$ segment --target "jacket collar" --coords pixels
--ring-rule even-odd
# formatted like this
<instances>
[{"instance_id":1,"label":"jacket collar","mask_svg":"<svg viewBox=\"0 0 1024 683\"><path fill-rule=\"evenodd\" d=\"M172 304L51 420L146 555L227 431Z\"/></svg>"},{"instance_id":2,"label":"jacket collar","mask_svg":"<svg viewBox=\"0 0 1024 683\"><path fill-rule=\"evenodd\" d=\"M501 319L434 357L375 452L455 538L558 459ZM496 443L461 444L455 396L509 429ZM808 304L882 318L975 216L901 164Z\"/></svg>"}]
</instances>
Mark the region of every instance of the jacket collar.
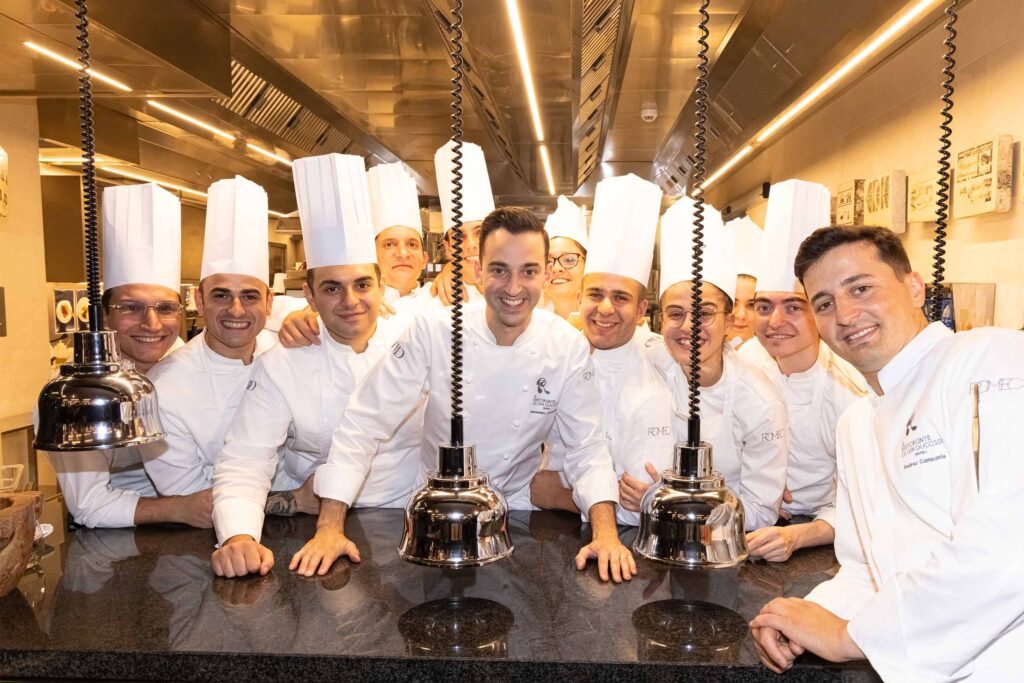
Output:
<instances>
[{"instance_id":1,"label":"jacket collar","mask_svg":"<svg viewBox=\"0 0 1024 683\"><path fill-rule=\"evenodd\" d=\"M888 394L904 381L924 359L934 346L953 333L942 322L933 322L923 329L904 346L878 373L878 382L882 389L884 394ZM870 389L872 395L876 395L873 389Z\"/></svg>"}]
</instances>

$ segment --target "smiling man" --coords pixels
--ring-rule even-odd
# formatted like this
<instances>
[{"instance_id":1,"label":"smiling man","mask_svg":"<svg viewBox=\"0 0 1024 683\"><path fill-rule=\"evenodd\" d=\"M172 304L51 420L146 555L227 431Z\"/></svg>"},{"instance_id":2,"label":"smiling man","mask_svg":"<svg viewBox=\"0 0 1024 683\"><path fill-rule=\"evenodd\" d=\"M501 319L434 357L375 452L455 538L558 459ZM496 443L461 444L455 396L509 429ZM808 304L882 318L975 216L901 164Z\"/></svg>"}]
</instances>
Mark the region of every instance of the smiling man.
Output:
<instances>
[{"instance_id":1,"label":"smiling man","mask_svg":"<svg viewBox=\"0 0 1024 683\"><path fill-rule=\"evenodd\" d=\"M332 436L352 392L369 371L387 353L409 320L401 315L384 321L378 315L385 288L376 261L364 161L360 156L332 154L295 160L293 172L308 266L305 295L325 331L321 344L293 349L278 346L258 358L214 466L214 523L220 547L212 556L213 573L228 577L268 572L274 563L272 552L260 543L265 511L272 514L303 512L316 513L320 503L310 492L315 468L326 459ZM410 495L417 470L423 415L416 397L401 416L395 434L382 446L380 454L352 502L367 507L400 507ZM289 495L267 496L272 487Z\"/></svg>"},{"instance_id":2,"label":"smiling man","mask_svg":"<svg viewBox=\"0 0 1024 683\"><path fill-rule=\"evenodd\" d=\"M556 211L549 215L545 223L545 229L548 234L550 243L548 263L551 273L549 280L544 289L544 295L549 303L549 309L579 327L578 316L574 315L579 311L582 282L585 269L589 241L583 209L564 196L559 195Z\"/></svg>"},{"instance_id":3,"label":"smiling man","mask_svg":"<svg viewBox=\"0 0 1024 683\"><path fill-rule=\"evenodd\" d=\"M181 239L180 204L175 196L153 184L106 187L103 193L103 258L106 290L103 296L106 326L116 331L121 354L145 374L162 358L183 344L178 336L182 306L179 299ZM100 451L49 454L69 511L77 523L89 527L129 527L144 523L177 522L208 528L211 524L211 502L209 494L160 497L144 469L141 447L136 446Z\"/></svg>"},{"instance_id":4,"label":"smiling man","mask_svg":"<svg viewBox=\"0 0 1024 683\"><path fill-rule=\"evenodd\" d=\"M841 568L834 578L816 587L804 600L788 598L771 601L751 623L761 660L775 671L785 670L806 650L833 662L866 657L886 681L1018 680L1024 637L1024 596L1019 577L1024 574L1024 545L1018 542L1020 520L1024 514L1024 458L1019 457L1024 428L1024 333L984 327L954 334L938 322L928 324L921 309L926 297L923 278L913 270L900 239L888 229L869 227L827 227L811 233L796 255L795 271L806 289L821 338L865 376L871 391L843 414L837 430L838 487L835 548Z\"/></svg>"},{"instance_id":5,"label":"smiling man","mask_svg":"<svg viewBox=\"0 0 1024 683\"><path fill-rule=\"evenodd\" d=\"M658 335L639 334L637 326L647 312L646 288L649 281L662 195L660 188L631 174L601 181L596 188L591 237L591 252L582 281L582 293L578 295L583 331L590 344L601 397L603 427L608 439L621 490L630 482L649 481L647 467L671 457L674 441L671 424L671 395L648 356L648 349L664 343ZM533 501L538 507L576 510L570 490L564 488L561 473L564 453L553 443L545 469L536 475L532 488ZM620 504L617 513L619 523L638 525L639 513Z\"/></svg>"},{"instance_id":6,"label":"smiling man","mask_svg":"<svg viewBox=\"0 0 1024 683\"><path fill-rule=\"evenodd\" d=\"M772 561L786 561L797 549L832 543L834 536L835 514L835 447L837 422L846 408L865 394L866 385L860 375L820 340L808 300L791 267L800 244L814 229L829 223L829 190L822 185L794 179L771 186L765 225L765 247L758 270L754 310L756 338L740 348L739 355L761 368L777 387L786 404L789 435L789 456L787 470L787 489L778 524L749 533L747 539L752 556Z\"/></svg>"},{"instance_id":7,"label":"smiling man","mask_svg":"<svg viewBox=\"0 0 1024 683\"><path fill-rule=\"evenodd\" d=\"M548 238L537 218L527 209L512 207L491 212L484 221L476 276L484 291L485 303L468 304L464 312L465 442L475 444L479 468L489 475L490 485L505 495L511 510L532 509L529 485L540 464L542 442L557 438L566 452L564 470L581 509L588 512L594 536L575 558L581 570L589 558L597 559L601 579L627 580L637 571L631 554L618 540L615 522L616 482L607 442L600 425L600 402L587 342L572 326L552 313L535 310L547 277ZM334 438L328 462L317 470L315 488L323 500L316 536L292 559L291 567L304 575L325 574L340 555L359 558L359 551L344 533L346 511L379 459L381 449L428 386L420 480L435 466L438 445L450 438L451 311L439 310L419 317L350 399Z\"/></svg>"}]
</instances>

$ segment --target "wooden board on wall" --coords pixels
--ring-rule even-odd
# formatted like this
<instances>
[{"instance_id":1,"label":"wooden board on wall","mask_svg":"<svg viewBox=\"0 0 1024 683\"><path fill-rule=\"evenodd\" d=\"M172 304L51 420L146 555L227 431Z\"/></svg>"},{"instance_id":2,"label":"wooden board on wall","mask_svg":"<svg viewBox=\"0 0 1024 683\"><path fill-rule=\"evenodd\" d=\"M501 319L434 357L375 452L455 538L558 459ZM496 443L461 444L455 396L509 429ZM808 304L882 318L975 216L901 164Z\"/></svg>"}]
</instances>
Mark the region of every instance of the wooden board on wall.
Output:
<instances>
[{"instance_id":1,"label":"wooden board on wall","mask_svg":"<svg viewBox=\"0 0 1024 683\"><path fill-rule=\"evenodd\" d=\"M935 173L930 171L910 175L908 179L907 200L907 221L911 223L920 223L935 222L937 218L937 194L939 186L939 176Z\"/></svg>"},{"instance_id":2,"label":"wooden board on wall","mask_svg":"<svg viewBox=\"0 0 1024 683\"><path fill-rule=\"evenodd\" d=\"M1013 168L1012 149L1012 136L1000 135L986 141L966 148L957 153L955 170L957 182L954 190L953 207L953 218L958 219L973 216L1010 211L1012 200L1012 172Z\"/></svg>"},{"instance_id":3,"label":"wooden board on wall","mask_svg":"<svg viewBox=\"0 0 1024 683\"><path fill-rule=\"evenodd\" d=\"M835 224L840 225L862 225L864 220L864 179L855 179L842 184L837 189L836 215Z\"/></svg>"},{"instance_id":4,"label":"wooden board on wall","mask_svg":"<svg viewBox=\"0 0 1024 683\"><path fill-rule=\"evenodd\" d=\"M887 174L866 180L864 187L865 204L863 224L885 227L902 234L906 231L907 215L907 176L903 170L894 170Z\"/></svg>"}]
</instances>

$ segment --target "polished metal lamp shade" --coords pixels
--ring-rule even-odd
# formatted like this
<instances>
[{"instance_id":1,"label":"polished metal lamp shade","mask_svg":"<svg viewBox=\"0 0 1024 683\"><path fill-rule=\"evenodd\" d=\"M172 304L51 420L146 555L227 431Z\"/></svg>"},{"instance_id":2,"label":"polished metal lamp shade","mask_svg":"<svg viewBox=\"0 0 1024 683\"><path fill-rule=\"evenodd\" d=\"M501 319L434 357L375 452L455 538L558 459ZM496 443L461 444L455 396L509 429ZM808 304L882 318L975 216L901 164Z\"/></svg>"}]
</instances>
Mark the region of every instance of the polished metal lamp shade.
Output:
<instances>
[{"instance_id":1,"label":"polished metal lamp shade","mask_svg":"<svg viewBox=\"0 0 1024 683\"><path fill-rule=\"evenodd\" d=\"M508 529L508 507L503 495L489 486L486 474L475 470L475 452L473 446L454 446L443 443L439 449L439 468L428 473L426 486L412 496L406 507L404 536L399 547L399 554L405 561L430 566L456 568L479 566L507 557L514 549Z\"/></svg>"},{"instance_id":2,"label":"polished metal lamp shade","mask_svg":"<svg viewBox=\"0 0 1024 683\"><path fill-rule=\"evenodd\" d=\"M712 469L712 447L703 441L698 447L681 443L676 445L673 469L664 472L661 480L650 487L642 500L640 524L633 548L638 554L649 559L689 568L722 568L734 566L744 561L749 554L745 538L743 507L736 495L725 485L724 478Z\"/></svg>"},{"instance_id":3,"label":"polished metal lamp shade","mask_svg":"<svg viewBox=\"0 0 1024 683\"><path fill-rule=\"evenodd\" d=\"M74 336L74 361L61 366L59 375L43 387L38 400L39 422L34 447L41 450L59 451L102 450L146 443L164 437L158 416L156 393L153 384L134 368L134 364L121 358L118 350L115 331L76 332Z\"/></svg>"}]
</instances>

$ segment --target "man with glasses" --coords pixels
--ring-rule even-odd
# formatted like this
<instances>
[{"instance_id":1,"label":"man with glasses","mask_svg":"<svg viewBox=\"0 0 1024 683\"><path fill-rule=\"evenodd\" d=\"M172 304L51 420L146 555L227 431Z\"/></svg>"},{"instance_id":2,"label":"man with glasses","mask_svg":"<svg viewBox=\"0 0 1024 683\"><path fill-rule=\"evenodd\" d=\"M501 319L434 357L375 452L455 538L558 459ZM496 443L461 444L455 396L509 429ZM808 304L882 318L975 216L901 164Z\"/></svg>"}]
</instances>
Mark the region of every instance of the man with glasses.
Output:
<instances>
[{"instance_id":1,"label":"man with glasses","mask_svg":"<svg viewBox=\"0 0 1024 683\"><path fill-rule=\"evenodd\" d=\"M544 295L548 305L540 304L580 328L579 315L580 295L587 252L588 238L585 217L581 208L564 196L559 196L556 211L548 217L545 226L550 242L550 248L548 260L551 276L544 289Z\"/></svg>"},{"instance_id":2,"label":"man with glasses","mask_svg":"<svg viewBox=\"0 0 1024 683\"><path fill-rule=\"evenodd\" d=\"M820 340L809 303L793 271L793 261L801 241L815 229L829 223L829 190L822 185L793 179L772 186L766 216L764 249L758 271L754 305L756 338L741 348L738 354L763 370L778 388L787 406L789 445L786 490L778 524L748 533L747 540L752 556L770 561L785 561L799 548L828 544L834 540L835 512L835 449L837 424L842 413L866 392L860 374L837 356Z\"/></svg>"},{"instance_id":3,"label":"man with glasses","mask_svg":"<svg viewBox=\"0 0 1024 683\"><path fill-rule=\"evenodd\" d=\"M676 440L686 440L693 314L699 318L699 344L701 440L712 444L714 466L744 505L746 531L776 524L785 486L788 449L785 406L777 390L763 372L739 359L725 338L731 326L733 301L726 293L734 287L737 277L727 257L720 215L711 207L705 207L705 240L701 307L694 311L692 291L692 225L695 207L690 199L682 196L662 217L660 255L664 348L652 348L656 363L673 394L673 424ZM625 486L620 498L624 507L638 509L642 496L659 471L671 464L672 452L666 453L660 467L646 467L650 480Z\"/></svg>"},{"instance_id":4,"label":"man with glasses","mask_svg":"<svg viewBox=\"0 0 1024 683\"><path fill-rule=\"evenodd\" d=\"M103 257L106 290L103 295L106 325L117 332L117 341L124 357L145 373L182 343L179 337L181 306L179 293L181 244L180 205L177 198L153 184L107 187L103 193ZM144 469L140 446L107 450L49 454L68 508L75 522L86 527L128 527L144 523L177 522L208 528L211 524L212 503L209 494L160 497Z\"/></svg>"}]
</instances>

